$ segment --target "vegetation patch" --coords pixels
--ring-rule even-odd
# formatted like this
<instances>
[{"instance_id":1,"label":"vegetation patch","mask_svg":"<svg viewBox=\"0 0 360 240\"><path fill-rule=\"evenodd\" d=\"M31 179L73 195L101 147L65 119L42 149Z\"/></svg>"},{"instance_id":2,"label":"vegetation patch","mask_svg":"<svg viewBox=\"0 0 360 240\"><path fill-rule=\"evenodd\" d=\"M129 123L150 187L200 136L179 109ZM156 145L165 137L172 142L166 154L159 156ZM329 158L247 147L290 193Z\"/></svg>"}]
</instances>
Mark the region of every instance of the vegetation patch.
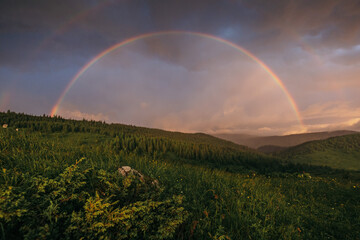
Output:
<instances>
[{"instance_id":1,"label":"vegetation patch","mask_svg":"<svg viewBox=\"0 0 360 240\"><path fill-rule=\"evenodd\" d=\"M338 170L306 164L285 163L281 157L270 157L245 148L232 145L212 137L200 136L172 133L123 125L109 125L101 122L64 120L60 118L40 117L11 113L0 113L1 121L7 123L9 127L0 129L0 235L2 239L358 239L360 235L360 182L356 171ZM128 166L142 174L120 174L118 170L122 166Z\"/></svg>"}]
</instances>

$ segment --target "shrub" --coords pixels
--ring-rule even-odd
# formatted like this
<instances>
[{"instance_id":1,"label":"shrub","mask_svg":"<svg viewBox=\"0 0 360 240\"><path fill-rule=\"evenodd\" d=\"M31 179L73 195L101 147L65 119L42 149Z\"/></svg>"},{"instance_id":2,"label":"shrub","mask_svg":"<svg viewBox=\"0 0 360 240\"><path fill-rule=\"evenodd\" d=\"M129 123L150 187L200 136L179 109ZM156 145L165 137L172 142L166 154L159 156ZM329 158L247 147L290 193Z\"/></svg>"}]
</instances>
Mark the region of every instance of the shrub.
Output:
<instances>
[{"instance_id":1,"label":"shrub","mask_svg":"<svg viewBox=\"0 0 360 240\"><path fill-rule=\"evenodd\" d=\"M22 237L26 239L157 239L167 239L173 237L176 230L186 219L188 214L182 206L183 196L173 196L167 199L161 199L159 192L162 190L131 176L124 178L115 172L110 173L103 170L87 169L81 171L79 167L81 160L67 168L58 176L52 179L40 176L26 178L17 186L2 185L0 192L0 221L3 231L3 237L10 239ZM4 171L4 175L11 174Z\"/></svg>"}]
</instances>

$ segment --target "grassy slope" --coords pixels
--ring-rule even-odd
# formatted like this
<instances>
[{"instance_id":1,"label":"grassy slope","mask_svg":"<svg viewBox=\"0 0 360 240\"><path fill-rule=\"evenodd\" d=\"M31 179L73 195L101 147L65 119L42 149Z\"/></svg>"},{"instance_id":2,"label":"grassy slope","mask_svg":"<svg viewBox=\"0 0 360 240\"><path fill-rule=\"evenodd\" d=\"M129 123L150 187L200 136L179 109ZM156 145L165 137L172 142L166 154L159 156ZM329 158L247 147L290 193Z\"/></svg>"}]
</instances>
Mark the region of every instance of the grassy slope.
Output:
<instances>
[{"instance_id":1,"label":"grassy slope","mask_svg":"<svg viewBox=\"0 0 360 240\"><path fill-rule=\"evenodd\" d=\"M19 132L11 129L0 129L0 167L8 170L0 172L0 188L11 186L15 189L21 189L26 179L21 181L16 178L18 172L25 173L26 178L39 175L52 178L63 172L66 167L83 157L87 159L79 166L83 169L91 168L104 170L109 173L113 173L119 166L128 165L138 170L147 176L158 179L163 190L161 194L163 198L174 195L180 195L185 196L183 206L190 215L186 222L178 229L172 239L226 239L226 237L234 239L356 239L360 233L360 204L360 183L353 180L349 181L327 177L311 177L300 174L262 175L255 172L251 174L237 174L208 168L204 166L186 164L161 158L154 158L150 156L141 156L131 153L115 153L106 148L112 137L107 135L90 133L51 133L31 132L21 128ZM32 216L28 219L36 217L38 226L45 224L55 225L41 216ZM54 233L50 231L47 239L54 239ZM186 141L184 135L176 135ZM174 133L161 133L172 135ZM196 141L190 137L190 141ZM4 223L0 217L0 223ZM5 234L9 235L5 228ZM15 233L19 233L17 227Z\"/></svg>"},{"instance_id":2,"label":"grassy slope","mask_svg":"<svg viewBox=\"0 0 360 240\"><path fill-rule=\"evenodd\" d=\"M227 169L236 172L242 171L252 165L257 169L263 165L262 169L266 168L268 164L273 164L275 159L245 146L238 145L232 142L221 139L202 133L195 133L191 134L187 133L164 131L165 130L147 128L121 124L106 124L102 122L89 121L67 120L57 117L53 118L11 113L0 113L0 121L6 123L12 128L16 127L20 129L26 129L30 128L36 131L40 131L49 136L61 138L68 135L68 131L64 130L67 126L71 126L72 130L78 129L79 137L83 133L89 132L102 135L102 141L108 141L107 145L111 145L114 137L118 135L133 138L158 139L164 142L173 142L170 144L181 145L185 143L187 150L197 149L200 150L193 158L175 157L175 160L199 165L205 165L213 167ZM199 155L204 155L207 151L213 152L207 157L202 157ZM51 126L55 126L55 133L51 134L51 130ZM169 154L169 159L174 159L173 154ZM275 164L281 165L278 160ZM57 127L64 126L59 130ZM68 144L73 144L71 140ZM246 161L248 164L244 167ZM98 139L98 143L101 141Z\"/></svg>"},{"instance_id":3,"label":"grassy slope","mask_svg":"<svg viewBox=\"0 0 360 240\"><path fill-rule=\"evenodd\" d=\"M253 174L233 174L221 171L211 170L205 167L170 162L159 159L155 159L132 156L114 156L108 153L98 153L94 152L99 135L76 133L61 135L57 134L48 136L26 133L26 136L18 136L13 132L13 140L20 138L22 143L17 147L2 149L2 153L6 152L6 156L2 155L1 160L1 167L6 168L9 173L13 168L31 175L55 176L78 159L85 156L86 160L81 167L88 168L103 169L110 173L122 165L128 165L140 171L147 176L158 179L164 189L163 195L168 196L179 194L185 196L184 208L192 214L184 226L176 234L173 239L187 239L191 236L195 239L214 239L227 236L233 239L329 239L353 239L360 234L357 218L359 218L359 195L360 183L344 182L329 178L315 177L311 178L294 175L279 177L272 177ZM28 148L20 147L24 142L30 144ZM14 180L13 186L16 187L18 183ZM0 184L4 184L4 180L1 178Z\"/></svg>"},{"instance_id":4,"label":"grassy slope","mask_svg":"<svg viewBox=\"0 0 360 240\"><path fill-rule=\"evenodd\" d=\"M308 133L300 134L296 134L281 136L263 136L265 137L247 135L239 134L219 134L214 136L231 141L235 143L251 147L252 148L258 148L262 146L273 145L271 146L288 147L298 145L310 141L326 139L332 137L352 134L357 133L353 131L349 131L341 130L343 131L323 132Z\"/></svg>"},{"instance_id":5,"label":"grassy slope","mask_svg":"<svg viewBox=\"0 0 360 240\"><path fill-rule=\"evenodd\" d=\"M299 163L304 163L308 164L317 165L329 166L333 168L341 169L354 170L360 170L360 134L355 134L351 135L335 137L324 140L313 141L302 144L298 146L292 147L279 153L279 157L280 156L292 162Z\"/></svg>"},{"instance_id":6,"label":"grassy slope","mask_svg":"<svg viewBox=\"0 0 360 240\"><path fill-rule=\"evenodd\" d=\"M220 147L231 148L231 149L240 150L250 151L254 152L253 150L245 146L239 145L230 141L215 137L207 134L201 133L186 133L166 131L159 129L140 127L130 125L120 124L105 124L101 122L92 122L92 123L101 129L107 130L108 129L115 129L119 133L129 134L134 135L138 135L150 137L159 137L170 138L174 140L183 141L200 144L208 144ZM0 123L1 125L5 123L9 124L9 128L13 126L19 121L23 121L24 117L28 122L38 122L61 123L68 123L72 124L83 123L83 121L71 120L67 120L60 118L51 118L21 114L9 113L0 112Z\"/></svg>"}]
</instances>

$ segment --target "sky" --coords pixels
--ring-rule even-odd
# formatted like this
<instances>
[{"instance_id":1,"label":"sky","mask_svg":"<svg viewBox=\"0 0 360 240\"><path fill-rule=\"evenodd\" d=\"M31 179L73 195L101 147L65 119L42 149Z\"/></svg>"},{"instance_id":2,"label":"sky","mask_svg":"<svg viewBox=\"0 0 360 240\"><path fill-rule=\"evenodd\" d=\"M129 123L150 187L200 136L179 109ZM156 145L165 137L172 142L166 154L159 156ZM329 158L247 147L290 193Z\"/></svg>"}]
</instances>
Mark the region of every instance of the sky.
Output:
<instances>
[{"instance_id":1,"label":"sky","mask_svg":"<svg viewBox=\"0 0 360 240\"><path fill-rule=\"evenodd\" d=\"M276 135L345 129L360 131L360 1L322 0L277 0L273 1L257 0L141 0L0 0L0 111L12 111L38 115L55 115L75 119L88 119L164 129L174 131L216 133L241 133L261 135Z\"/></svg>"}]
</instances>

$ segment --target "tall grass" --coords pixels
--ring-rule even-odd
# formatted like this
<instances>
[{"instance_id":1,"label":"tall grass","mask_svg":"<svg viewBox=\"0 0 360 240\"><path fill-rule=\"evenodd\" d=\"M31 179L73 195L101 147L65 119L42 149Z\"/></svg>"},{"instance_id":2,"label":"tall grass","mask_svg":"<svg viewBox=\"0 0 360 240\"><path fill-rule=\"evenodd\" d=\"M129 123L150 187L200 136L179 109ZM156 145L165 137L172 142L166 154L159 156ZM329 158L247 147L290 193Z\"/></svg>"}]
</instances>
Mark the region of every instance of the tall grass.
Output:
<instances>
[{"instance_id":1,"label":"tall grass","mask_svg":"<svg viewBox=\"0 0 360 240\"><path fill-rule=\"evenodd\" d=\"M0 174L0 184L5 190L4 186L21 187L28 179L40 176L53 179L78 160L84 158L83 162L78 165L81 170L92 169L98 171L103 170L109 174L116 174L117 169L121 166L130 166L148 177L159 181L161 189L159 199L167 199L174 195L183 196L182 205L189 215L186 220L177 227L172 239L360 239L360 184L352 180L342 181L328 177L313 177L306 173L284 174L278 176L260 175L255 172L244 174L238 174L209 168L204 166L187 164L168 159L166 155L158 156L141 155L122 151L115 153L108 148L111 138L92 134L82 133L61 135L57 134L44 134L24 131L16 132L11 129L4 130L0 129L0 168L3 169ZM98 179L96 174L88 176L89 186L96 186ZM6 226L4 218L0 215L1 226ZM2 229L3 236L7 235L7 229Z\"/></svg>"}]
</instances>

